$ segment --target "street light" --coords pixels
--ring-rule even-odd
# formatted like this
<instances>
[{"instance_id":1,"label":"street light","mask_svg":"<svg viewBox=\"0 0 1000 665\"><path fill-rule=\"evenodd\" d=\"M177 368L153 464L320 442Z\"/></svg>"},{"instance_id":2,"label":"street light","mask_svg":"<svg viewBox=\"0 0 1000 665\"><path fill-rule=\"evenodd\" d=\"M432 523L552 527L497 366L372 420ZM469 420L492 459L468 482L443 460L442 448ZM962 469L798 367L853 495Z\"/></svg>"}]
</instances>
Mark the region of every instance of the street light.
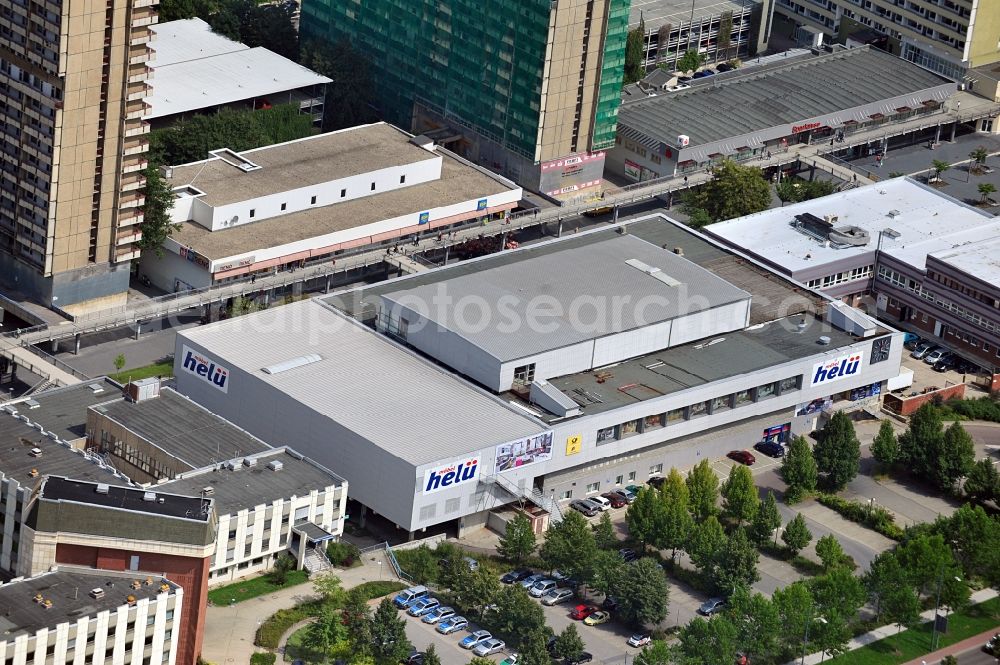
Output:
<instances>
[{"instance_id":1,"label":"street light","mask_svg":"<svg viewBox=\"0 0 1000 665\"><path fill-rule=\"evenodd\" d=\"M936 597L936 600L932 630L931 645L931 651L936 650L939 616L940 600L944 578L944 564L942 563L939 568L939 573ZM954 580L961 583L962 581L960 577L954 575Z\"/></svg>"},{"instance_id":2,"label":"street light","mask_svg":"<svg viewBox=\"0 0 1000 665\"><path fill-rule=\"evenodd\" d=\"M804 665L804 660L806 653L806 648L808 641L809 629L811 624L818 621L824 624L828 623L826 619L822 616L812 617L812 619L806 623L805 631L802 648L802 652L800 661L800 665Z\"/></svg>"}]
</instances>

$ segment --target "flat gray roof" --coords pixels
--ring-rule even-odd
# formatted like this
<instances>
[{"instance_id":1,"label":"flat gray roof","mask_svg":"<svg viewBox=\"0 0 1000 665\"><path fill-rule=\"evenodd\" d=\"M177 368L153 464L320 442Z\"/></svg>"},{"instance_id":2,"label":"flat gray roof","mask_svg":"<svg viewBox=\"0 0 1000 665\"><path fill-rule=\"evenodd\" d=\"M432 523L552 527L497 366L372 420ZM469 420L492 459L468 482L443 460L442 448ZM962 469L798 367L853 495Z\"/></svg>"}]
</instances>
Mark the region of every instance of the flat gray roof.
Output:
<instances>
[{"instance_id":1,"label":"flat gray roof","mask_svg":"<svg viewBox=\"0 0 1000 665\"><path fill-rule=\"evenodd\" d=\"M210 260L215 260L268 248L277 247L348 229L357 228L397 217L514 191L512 187L483 171L462 162L439 148L435 154L411 145L411 149L421 151L425 158L443 157L440 179L316 208L212 232L194 222L186 222L171 235L172 239L196 251ZM196 182L202 187L200 176Z\"/></svg>"},{"instance_id":2,"label":"flat gray roof","mask_svg":"<svg viewBox=\"0 0 1000 665\"><path fill-rule=\"evenodd\" d=\"M7 641L10 645L20 635L32 635L42 628L52 628L61 623L74 623L81 617L92 617L101 612L114 610L127 603L130 595L140 599L154 599L161 591L161 584L168 583L172 594L180 587L162 577L153 577L153 584L145 584L146 575L119 573L61 566L54 571L42 573L34 577L14 581L0 586L0 604L3 608L0 618L0 641ZM52 602L48 608L33 600L38 593ZM104 591L102 598L93 598L89 592L97 587ZM138 588L132 588L131 583L135 578L143 582Z\"/></svg>"},{"instance_id":3,"label":"flat gray roof","mask_svg":"<svg viewBox=\"0 0 1000 665\"><path fill-rule=\"evenodd\" d=\"M302 497L315 490L321 491L330 486L342 486L345 481L312 461L296 453L281 448L254 455L255 465L250 467L242 466L233 471L226 468L201 470L184 474L175 479L158 484L154 490L199 496L205 488L211 487L217 514L222 515L233 515L243 510L293 496ZM271 470L267 465L273 461L280 461L283 467L280 471Z\"/></svg>"},{"instance_id":4,"label":"flat gray roof","mask_svg":"<svg viewBox=\"0 0 1000 665\"><path fill-rule=\"evenodd\" d=\"M995 229L997 235L985 240L969 242L953 248L934 252L929 255L934 258L1000 289L1000 224Z\"/></svg>"},{"instance_id":5,"label":"flat gray roof","mask_svg":"<svg viewBox=\"0 0 1000 665\"><path fill-rule=\"evenodd\" d=\"M180 332L179 336L206 348L223 363L240 368L292 399L336 422L400 459L419 466L470 451L470 433L474 433L475 448L497 445L539 433L543 430L536 421L442 368L333 310L318 300L311 299ZM319 360L296 368L272 374L262 372L262 368L299 357L305 354L319 354ZM253 406L261 413L280 420L288 416L281 411L282 400ZM448 426L442 428L442 418L447 418Z\"/></svg>"},{"instance_id":6,"label":"flat gray roof","mask_svg":"<svg viewBox=\"0 0 1000 665\"><path fill-rule=\"evenodd\" d=\"M227 205L393 167L434 159L438 155L410 142L411 136L394 126L381 122L312 136L288 142L240 152L240 156L262 168L246 172L218 157L173 167L172 175L168 180L171 187L192 185L206 194L199 199L211 206ZM288 217L280 217L284 224L288 224ZM227 146L215 146L210 149L221 149Z\"/></svg>"},{"instance_id":7,"label":"flat gray roof","mask_svg":"<svg viewBox=\"0 0 1000 665\"><path fill-rule=\"evenodd\" d=\"M121 395L122 386L105 377L99 377L83 383L49 390L33 395L27 400L21 400L13 403L13 407L40 425L48 432L52 432L62 439L69 441L84 437L86 433L87 408ZM37 406L28 403L33 400Z\"/></svg>"},{"instance_id":8,"label":"flat gray roof","mask_svg":"<svg viewBox=\"0 0 1000 665\"><path fill-rule=\"evenodd\" d=\"M749 8L758 3L754 0L750 2L742 3L737 0L694 0L690 3L686 0L632 0L629 18L629 29L639 27L640 20L644 21L647 32L655 32L662 24L669 23L676 28L680 25L689 23L693 14L696 22L710 16L717 16L726 11L740 12L745 6Z\"/></svg>"},{"instance_id":9,"label":"flat gray roof","mask_svg":"<svg viewBox=\"0 0 1000 665\"><path fill-rule=\"evenodd\" d=\"M227 460L269 450L270 446L224 419L212 413L193 401L165 386L157 397L135 402L120 399L95 406L94 410L135 433L192 469L197 469Z\"/></svg>"},{"instance_id":10,"label":"flat gray roof","mask_svg":"<svg viewBox=\"0 0 1000 665\"><path fill-rule=\"evenodd\" d=\"M579 404L585 415L591 415L635 404L639 402L737 376L749 374L791 361L799 360L850 345L858 340L849 334L828 325L808 314L799 314L789 318L718 336L719 341L707 346L704 340L656 352L622 362L610 367L549 379L550 383ZM819 345L818 338L822 335L832 338L829 346ZM797 325L801 321L807 322L805 329L799 329Z\"/></svg>"},{"instance_id":11,"label":"flat gray roof","mask_svg":"<svg viewBox=\"0 0 1000 665\"><path fill-rule=\"evenodd\" d=\"M385 293L386 300L413 308L441 327L452 331L504 362L545 351L698 313L750 298L749 294L689 260L635 236L610 233L589 235L589 242L551 241L537 251L525 250L499 253L491 262L472 262L473 271L435 270L418 280L398 280L396 290ZM538 306L544 301L546 311L559 311L555 315L538 314ZM495 314L484 321L479 313L484 311ZM448 304L437 306L443 296ZM528 324L535 317L538 326ZM638 303L649 303L640 309ZM511 325L512 318L520 325Z\"/></svg>"},{"instance_id":12,"label":"flat gray roof","mask_svg":"<svg viewBox=\"0 0 1000 665\"><path fill-rule=\"evenodd\" d=\"M672 146L680 135L688 135L693 146L710 143L808 119L934 88L951 82L907 61L870 47L860 47L807 59L798 59L787 65L757 68L744 72L729 73L713 85L699 85L687 90L631 102L622 106L619 112L619 125Z\"/></svg>"},{"instance_id":13,"label":"flat gray roof","mask_svg":"<svg viewBox=\"0 0 1000 665\"><path fill-rule=\"evenodd\" d=\"M50 501L68 501L106 508L125 510L163 517L187 519L206 523L210 517L209 507L212 502L197 495L191 496L176 493L171 489L160 491L156 488L145 489L108 484L101 488L99 483L56 476L51 476L45 479L40 498Z\"/></svg>"}]
</instances>

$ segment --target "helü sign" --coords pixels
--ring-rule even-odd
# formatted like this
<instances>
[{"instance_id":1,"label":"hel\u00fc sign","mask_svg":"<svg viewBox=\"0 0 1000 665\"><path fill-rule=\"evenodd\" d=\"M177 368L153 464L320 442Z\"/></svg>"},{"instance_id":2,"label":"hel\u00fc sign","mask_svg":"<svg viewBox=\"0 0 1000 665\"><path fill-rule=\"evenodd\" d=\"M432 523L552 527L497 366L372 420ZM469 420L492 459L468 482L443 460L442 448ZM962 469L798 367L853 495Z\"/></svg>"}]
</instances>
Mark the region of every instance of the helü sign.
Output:
<instances>
[{"instance_id":1,"label":"hel\u00fc sign","mask_svg":"<svg viewBox=\"0 0 1000 665\"><path fill-rule=\"evenodd\" d=\"M428 494L447 489L466 482L476 480L478 476L478 457L462 460L456 463L450 463L434 469L430 469L425 472L423 493Z\"/></svg>"},{"instance_id":2,"label":"hel\u00fc sign","mask_svg":"<svg viewBox=\"0 0 1000 665\"><path fill-rule=\"evenodd\" d=\"M185 372L192 375L213 386L224 393L228 393L228 384L229 370L182 344L182 358L181 369Z\"/></svg>"},{"instance_id":3,"label":"hel\u00fc sign","mask_svg":"<svg viewBox=\"0 0 1000 665\"><path fill-rule=\"evenodd\" d=\"M860 367L864 352L855 352L848 355L841 356L815 364L812 373L810 387L831 383L850 376L856 375Z\"/></svg>"}]
</instances>

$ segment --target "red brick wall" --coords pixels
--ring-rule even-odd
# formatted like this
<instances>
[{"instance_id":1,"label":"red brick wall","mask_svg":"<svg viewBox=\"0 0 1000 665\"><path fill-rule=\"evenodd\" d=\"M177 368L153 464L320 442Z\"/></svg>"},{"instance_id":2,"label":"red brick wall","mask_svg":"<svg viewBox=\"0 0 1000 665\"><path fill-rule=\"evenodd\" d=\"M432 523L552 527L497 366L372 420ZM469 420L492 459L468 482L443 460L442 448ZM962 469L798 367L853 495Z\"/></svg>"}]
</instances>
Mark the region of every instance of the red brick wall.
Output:
<instances>
[{"instance_id":1,"label":"red brick wall","mask_svg":"<svg viewBox=\"0 0 1000 665\"><path fill-rule=\"evenodd\" d=\"M142 575L153 573L163 575L183 588L184 598L180 621L174 633L178 646L177 665L194 665L201 652L204 629L204 617L207 604L207 584L209 573L209 558L182 557L173 555L65 544L59 543L56 552L56 563L85 566L106 570L125 571L132 555L139 555L139 569Z\"/></svg>"},{"instance_id":2,"label":"red brick wall","mask_svg":"<svg viewBox=\"0 0 1000 665\"><path fill-rule=\"evenodd\" d=\"M963 399L966 386L965 384L957 384L937 391L912 397L900 398L894 395L885 395L885 402L886 406L897 411L901 416L908 416L915 412L922 405L939 397L944 400L955 398Z\"/></svg>"}]
</instances>

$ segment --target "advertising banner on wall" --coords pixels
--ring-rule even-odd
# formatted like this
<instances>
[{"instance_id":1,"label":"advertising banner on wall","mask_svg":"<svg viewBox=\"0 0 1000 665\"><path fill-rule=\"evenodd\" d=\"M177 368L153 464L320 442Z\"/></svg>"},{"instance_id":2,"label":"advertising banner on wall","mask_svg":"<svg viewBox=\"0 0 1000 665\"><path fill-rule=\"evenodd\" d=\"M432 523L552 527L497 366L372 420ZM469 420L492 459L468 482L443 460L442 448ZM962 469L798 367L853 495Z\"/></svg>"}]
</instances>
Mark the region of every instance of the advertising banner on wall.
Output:
<instances>
[{"instance_id":1,"label":"advertising banner on wall","mask_svg":"<svg viewBox=\"0 0 1000 665\"><path fill-rule=\"evenodd\" d=\"M197 378L209 384L224 393L228 393L228 385L229 369L183 344L182 351L180 370Z\"/></svg>"},{"instance_id":2,"label":"advertising banner on wall","mask_svg":"<svg viewBox=\"0 0 1000 665\"><path fill-rule=\"evenodd\" d=\"M764 430L762 436L762 441L769 442L787 443L790 436L791 427L791 423L786 423L770 427Z\"/></svg>"},{"instance_id":3,"label":"advertising banner on wall","mask_svg":"<svg viewBox=\"0 0 1000 665\"><path fill-rule=\"evenodd\" d=\"M803 416L817 414L826 409L832 408L833 401L831 397L824 397L822 398L818 398L807 403L799 404L796 408L795 416Z\"/></svg>"},{"instance_id":4,"label":"advertising banner on wall","mask_svg":"<svg viewBox=\"0 0 1000 665\"><path fill-rule=\"evenodd\" d=\"M815 364L812 371L810 387L829 384L857 374L860 368L863 355L862 350L848 354L836 357Z\"/></svg>"},{"instance_id":5,"label":"advertising banner on wall","mask_svg":"<svg viewBox=\"0 0 1000 665\"><path fill-rule=\"evenodd\" d=\"M501 473L516 468L551 459L552 455L552 442L553 434L551 430L540 434L497 446L496 451L495 473Z\"/></svg>"},{"instance_id":6,"label":"advertising banner on wall","mask_svg":"<svg viewBox=\"0 0 1000 665\"><path fill-rule=\"evenodd\" d=\"M639 181L641 177L642 167L638 164L629 160L625 160L624 165L624 175L636 181Z\"/></svg>"},{"instance_id":7,"label":"advertising banner on wall","mask_svg":"<svg viewBox=\"0 0 1000 665\"><path fill-rule=\"evenodd\" d=\"M476 481L479 471L477 456L450 463L425 471L423 494L433 493L454 487L458 485Z\"/></svg>"},{"instance_id":8,"label":"advertising banner on wall","mask_svg":"<svg viewBox=\"0 0 1000 665\"><path fill-rule=\"evenodd\" d=\"M582 450L582 436L578 434L567 437L565 451L566 456L577 454Z\"/></svg>"},{"instance_id":9,"label":"advertising banner on wall","mask_svg":"<svg viewBox=\"0 0 1000 665\"><path fill-rule=\"evenodd\" d=\"M881 383L874 383L872 384L853 389L852 389L850 397L851 401L858 401L879 395L881 391Z\"/></svg>"}]
</instances>

